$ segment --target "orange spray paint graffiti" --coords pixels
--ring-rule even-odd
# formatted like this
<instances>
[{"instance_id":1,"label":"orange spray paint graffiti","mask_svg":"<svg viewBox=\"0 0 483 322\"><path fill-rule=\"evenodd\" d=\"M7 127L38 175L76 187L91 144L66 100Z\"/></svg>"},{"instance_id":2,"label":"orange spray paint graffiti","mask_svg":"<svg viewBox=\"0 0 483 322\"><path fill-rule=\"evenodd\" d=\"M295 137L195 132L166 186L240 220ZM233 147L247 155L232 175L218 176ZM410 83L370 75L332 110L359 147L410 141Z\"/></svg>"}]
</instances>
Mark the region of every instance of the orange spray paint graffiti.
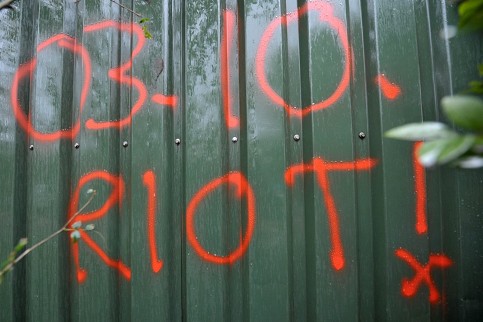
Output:
<instances>
[{"instance_id":1,"label":"orange spray paint graffiti","mask_svg":"<svg viewBox=\"0 0 483 322\"><path fill-rule=\"evenodd\" d=\"M298 9L272 21L262 35L256 55L256 77L262 91L273 103L284 108L290 116L301 117L332 106L341 99L349 86L351 70L355 75L353 60L354 53L349 44L345 23L335 15L331 4L321 0L308 2ZM336 34L341 46L343 59L342 76L334 91L325 100L301 108L291 105L274 90L268 82L265 65L270 44L280 26L286 28L292 23L296 23L300 17L315 11L321 22L327 25ZM187 241L200 258L208 262L221 265L232 265L242 258L249 248L254 233L256 218L255 194L246 177L241 172L233 172L211 181L195 193L188 205L186 215L186 233ZM240 233L240 244L226 256L210 254L198 240L195 228L195 217L198 205L222 185L234 186L236 199L246 198L247 208L247 224L244 234ZM32 80L38 62L36 56L19 68L14 75L11 93L11 104L14 115L20 127L33 139L45 142L76 138L81 129L80 119L88 98L92 76L92 63L87 49L73 37L61 33L40 43L36 50L37 55L49 47L55 45L76 55L81 59L83 67L83 79L79 102L79 117L70 129L46 133L39 132L32 124L30 112L27 116L18 100L20 84L28 78ZM331 248L329 254L332 267L338 271L345 267L346 260L341 234L340 216L331 187L329 173L333 171L357 171L368 170L376 165L375 159L363 159L346 162L331 162L316 157L310 163L293 165L284 173L287 186L293 186L297 175L314 172L323 197L329 225ZM120 129L131 125L133 117L140 112L148 99L149 94L144 82L131 74L134 60L142 52L145 42L144 33L139 25L108 20L85 26L84 31L87 35L109 29L130 34L137 41L129 59L108 71L108 77L115 82L138 93L129 115L117 121L99 121L89 118L84 127L89 130ZM230 84L231 73L230 64L235 34L236 14L229 10L224 10L222 18L223 22L220 50L220 78L225 125L229 128L240 127L240 119L233 115L233 99ZM97 180L109 184L113 189L100 209L78 215L77 220L85 223L101 219L113 208L120 205L124 194L124 182L121 177L104 171L93 171L81 177L69 203L68 219L78 210L81 189L88 184ZM423 282L428 285L430 303L437 303L441 297L429 271L434 267L447 268L453 263L446 255L431 254L427 265L421 265L413 255L404 249L397 249L394 254L415 270L414 279L403 279L401 293L407 297L414 296ZM159 273L165 264L158 254L156 239L156 176L152 170L147 170L142 177L147 194L147 239L152 272ZM413 150L414 185L416 196L416 233L423 234L428 232L426 201L426 182L424 169L417 160L416 155L422 143L417 143ZM81 240L109 267L117 271L127 280L131 280L131 269L120 260L113 259L96 243L86 231L80 230ZM387 100L396 100L401 94L401 88L381 73L374 80ZM78 282L83 283L87 278L87 270L81 267L79 244L74 242L71 247ZM155 93L150 102L174 108L178 105L178 96Z\"/></svg>"},{"instance_id":2,"label":"orange spray paint graffiti","mask_svg":"<svg viewBox=\"0 0 483 322\"><path fill-rule=\"evenodd\" d=\"M156 204L157 200L156 195L156 178L154 172L151 170L149 170L144 173L143 178L143 182L147 190L148 197L147 214L147 231L149 248L150 252L152 272L158 273L162 269L163 265L163 261L158 257L156 245L155 221L156 211Z\"/></svg>"},{"instance_id":3,"label":"orange spray paint graffiti","mask_svg":"<svg viewBox=\"0 0 483 322\"><path fill-rule=\"evenodd\" d=\"M65 130L61 130L51 133L43 133L36 130L33 126L30 120L30 112L27 117L23 111L18 100L18 94L20 82L29 76L32 81L34 71L37 65L37 59L33 58L18 69L14 75L11 92L11 104L15 118L20 126L28 135L36 140L45 142L54 141L61 139L68 139L73 140L80 131L80 119L77 119L71 129ZM63 34L59 34L48 39L40 43L37 47L37 54L53 44L57 44L60 48L64 48L81 57L84 67L84 71L82 88L79 106L80 114L84 107L90 86L91 74L91 63L89 55L87 51L81 44L77 44L74 38Z\"/></svg>"},{"instance_id":4,"label":"orange spray paint graffiti","mask_svg":"<svg viewBox=\"0 0 483 322\"><path fill-rule=\"evenodd\" d=\"M79 201L81 189L88 183L96 180L100 180L104 181L112 186L111 193L103 205L99 209L83 214L77 215L75 220L80 221L84 223L100 219L106 215L110 209L120 204L124 193L124 182L121 177L102 171L93 171L81 177L77 186L70 200L68 217L69 219L75 214L79 207ZM101 259L106 265L119 271L123 277L130 281L131 277L131 270L120 260L111 259L86 232L81 230L80 232L81 238ZM79 253L79 247L78 243L72 243L71 248L77 272L77 280L81 283L85 281L87 277L87 271L80 266Z\"/></svg>"},{"instance_id":5,"label":"orange spray paint graffiti","mask_svg":"<svg viewBox=\"0 0 483 322\"><path fill-rule=\"evenodd\" d=\"M327 212L329 224L330 236L332 247L330 253L330 257L332 265L335 270L340 270L344 268L345 264L345 260L344 251L340 234L340 228L339 217L335 201L330 188L330 181L327 173L334 171L353 171L366 170L370 169L376 165L376 161L372 159L363 159L350 162L329 162L319 158L314 158L310 164L299 164L291 166L285 173L285 180L288 186L293 186L295 182L295 175L302 175L307 172L313 172L316 174L318 183L322 191Z\"/></svg>"},{"instance_id":6,"label":"orange spray paint graffiti","mask_svg":"<svg viewBox=\"0 0 483 322\"><path fill-rule=\"evenodd\" d=\"M419 142L414 144L413 153L413 163L415 182L416 204L416 223L415 227L418 234L422 234L427 233L428 228L427 219L427 214L426 203L427 199L426 194L426 185L425 170L423 166L419 163L417 156L418 151L423 143Z\"/></svg>"},{"instance_id":7,"label":"orange spray paint graffiti","mask_svg":"<svg viewBox=\"0 0 483 322\"><path fill-rule=\"evenodd\" d=\"M220 67L221 75L221 81L225 122L228 128L235 128L239 126L239 119L232 115L232 100L230 86L230 65L229 63L231 55L230 55L232 48L233 37L232 36L234 29L236 17L235 18L235 13L229 10L225 10L223 13L223 18L224 26L221 45L220 47L221 69Z\"/></svg>"},{"instance_id":8,"label":"orange spray paint graffiti","mask_svg":"<svg viewBox=\"0 0 483 322\"><path fill-rule=\"evenodd\" d=\"M197 254L204 260L217 264L232 264L239 260L245 253L248 249L254 231L256 218L255 199L255 195L247 179L239 172L231 172L213 180L201 188L192 198L188 205L186 217L186 233L188 241ZM195 223L194 221L197 208L202 201L217 188L225 184L236 187L236 198L241 199L245 194L247 202L247 225L245 233L241 239L241 243L236 249L226 256L220 256L211 254L205 250L198 240L195 230Z\"/></svg>"},{"instance_id":9,"label":"orange spray paint graffiti","mask_svg":"<svg viewBox=\"0 0 483 322\"><path fill-rule=\"evenodd\" d=\"M432 267L437 267L446 268L452 265L452 261L447 256L438 254L431 254L429 257L429 262L425 265L421 265L415 257L408 251L402 248L395 251L395 255L404 261L408 263L408 265L412 267L416 273L413 279L403 279L401 290L402 295L406 297L411 297L415 295L423 282L429 287L429 301L434 304L438 302L440 298L440 294L431 277L430 271Z\"/></svg>"},{"instance_id":10,"label":"orange spray paint graffiti","mask_svg":"<svg viewBox=\"0 0 483 322\"><path fill-rule=\"evenodd\" d=\"M376 76L375 81L376 84L380 87L381 91L385 98L389 100L394 100L398 98L401 94L401 90L399 86L390 82L387 77L383 74L379 74L381 75Z\"/></svg>"},{"instance_id":11,"label":"orange spray paint graffiti","mask_svg":"<svg viewBox=\"0 0 483 322\"><path fill-rule=\"evenodd\" d=\"M262 90L270 99L274 103L285 108L288 114L292 116L302 117L314 112L331 106L339 100L348 87L350 80L351 50L349 44L346 28L344 22L338 18L334 16L333 7L329 4L323 1L308 2L296 11L291 12L281 17L274 19L269 25L263 34L260 43L256 56L256 73L259 84ZM269 44L277 29L282 25L286 27L290 23L296 22L300 16L308 13L310 11L317 11L319 14L319 19L327 24L333 29L341 43L344 57L344 65L342 77L335 91L326 99L310 106L301 109L286 102L269 84L265 71L265 63Z\"/></svg>"},{"instance_id":12,"label":"orange spray paint graffiti","mask_svg":"<svg viewBox=\"0 0 483 322\"><path fill-rule=\"evenodd\" d=\"M145 84L139 79L129 74L132 68L134 58L139 55L144 46L145 40L144 34L140 25L129 23L122 23L109 20L85 26L84 32L88 33L110 28L136 35L137 43L133 51L130 59L119 67L115 67L109 70L108 75L112 80L118 83L134 89L138 92L138 97L131 109L130 114L122 119L117 121L95 121L93 118L86 120L85 127L90 130L100 130L110 128L121 128L130 125L133 116L141 110L148 96L148 94ZM30 115L25 115L18 100L18 93L20 84L22 80L28 77L32 80L34 71L37 65L37 58L33 58L22 66L19 67L14 76L12 84L11 97L11 104L14 115L21 128L31 137L36 140L46 142L55 141L61 139L68 139L73 140L79 132L81 128L80 119L75 122L71 129L67 130L61 130L51 133L43 133L36 130L31 123L30 119ZM60 48L64 48L81 57L84 68L83 71L83 81L79 106L79 119L84 108L89 92L92 75L92 66L89 53L83 45L77 42L75 38L64 34L58 34L44 41L37 46L37 54L53 44L57 44ZM168 96L156 92L151 98L152 102L174 108L176 107L178 100L176 95Z\"/></svg>"},{"instance_id":13,"label":"orange spray paint graffiti","mask_svg":"<svg viewBox=\"0 0 483 322\"><path fill-rule=\"evenodd\" d=\"M108 76L116 82L136 89L138 93L138 98L132 107L129 115L122 119L117 121L105 121L99 122L92 119L87 120L86 125L86 129L99 130L109 128L121 128L130 125L133 116L140 111L146 100L148 94L145 84L137 78L129 74L135 57L140 53L144 45L145 41L143 30L139 25L130 23L122 23L109 20L86 26L83 31L87 33L110 28L114 28L120 31L127 32L136 35L137 43L133 51L129 60L120 66L113 68L108 72ZM167 96L157 93L152 97L152 101L159 104L165 104L174 107L178 100L173 96Z\"/></svg>"}]
</instances>

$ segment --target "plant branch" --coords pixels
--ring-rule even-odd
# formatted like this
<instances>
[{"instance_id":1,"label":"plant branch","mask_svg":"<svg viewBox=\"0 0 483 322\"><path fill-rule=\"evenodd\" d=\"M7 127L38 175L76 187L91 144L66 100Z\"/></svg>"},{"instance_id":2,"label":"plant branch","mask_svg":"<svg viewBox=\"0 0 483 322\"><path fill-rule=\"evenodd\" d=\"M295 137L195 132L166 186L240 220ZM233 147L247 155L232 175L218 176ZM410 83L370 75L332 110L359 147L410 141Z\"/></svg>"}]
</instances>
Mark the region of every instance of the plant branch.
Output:
<instances>
[{"instance_id":1,"label":"plant branch","mask_svg":"<svg viewBox=\"0 0 483 322\"><path fill-rule=\"evenodd\" d=\"M109 0L112 2L118 5L122 8L130 12L139 17L142 17L142 15L125 6L120 3L117 2L113 0Z\"/></svg>"},{"instance_id":2,"label":"plant branch","mask_svg":"<svg viewBox=\"0 0 483 322\"><path fill-rule=\"evenodd\" d=\"M68 230L69 224L91 203L95 196L97 192L93 191L91 196L85 204L75 213L72 216L61 228L47 237L32 246L32 247L28 248L24 251L17 257L3 268L0 272L0 276L1 276L8 271L21 260L31 252L51 239L55 237L61 233Z\"/></svg>"},{"instance_id":3,"label":"plant branch","mask_svg":"<svg viewBox=\"0 0 483 322\"><path fill-rule=\"evenodd\" d=\"M0 10L4 8L8 7L16 0L5 0L1 2L0 3Z\"/></svg>"}]
</instances>

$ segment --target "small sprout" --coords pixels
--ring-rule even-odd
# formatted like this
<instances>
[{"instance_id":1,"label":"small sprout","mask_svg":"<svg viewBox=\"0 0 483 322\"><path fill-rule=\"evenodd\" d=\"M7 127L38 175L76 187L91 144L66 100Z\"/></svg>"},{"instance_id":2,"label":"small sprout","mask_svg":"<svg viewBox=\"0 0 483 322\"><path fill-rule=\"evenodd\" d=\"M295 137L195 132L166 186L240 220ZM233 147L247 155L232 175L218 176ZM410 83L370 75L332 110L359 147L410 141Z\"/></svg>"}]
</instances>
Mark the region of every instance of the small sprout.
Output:
<instances>
[{"instance_id":1,"label":"small sprout","mask_svg":"<svg viewBox=\"0 0 483 322\"><path fill-rule=\"evenodd\" d=\"M143 26L142 29L144 33L145 38L147 39L151 39L153 38L151 33L148 30L146 26Z\"/></svg>"},{"instance_id":2,"label":"small sprout","mask_svg":"<svg viewBox=\"0 0 483 322\"><path fill-rule=\"evenodd\" d=\"M82 222L81 221L77 221L72 224L72 228L77 229L78 229L82 226Z\"/></svg>"},{"instance_id":3,"label":"small sprout","mask_svg":"<svg viewBox=\"0 0 483 322\"><path fill-rule=\"evenodd\" d=\"M146 39L151 39L153 38L152 35L147 28L148 27L144 24L147 23L151 20L148 18L142 18L139 22L142 26L142 28L144 35Z\"/></svg>"},{"instance_id":4,"label":"small sprout","mask_svg":"<svg viewBox=\"0 0 483 322\"><path fill-rule=\"evenodd\" d=\"M78 240L79 240L81 236L79 231L75 230L76 231L71 232L70 237L75 244Z\"/></svg>"},{"instance_id":5,"label":"small sprout","mask_svg":"<svg viewBox=\"0 0 483 322\"><path fill-rule=\"evenodd\" d=\"M95 229L95 225L93 224L90 224L86 225L84 230L89 231L91 231Z\"/></svg>"},{"instance_id":6,"label":"small sprout","mask_svg":"<svg viewBox=\"0 0 483 322\"><path fill-rule=\"evenodd\" d=\"M28 243L28 239L26 238L21 238L17 244L15 248L15 252L17 252L17 253L21 251L27 244Z\"/></svg>"},{"instance_id":7,"label":"small sprout","mask_svg":"<svg viewBox=\"0 0 483 322\"><path fill-rule=\"evenodd\" d=\"M89 195L95 193L96 191L95 190L91 188L92 189L88 189L86 193Z\"/></svg>"}]
</instances>

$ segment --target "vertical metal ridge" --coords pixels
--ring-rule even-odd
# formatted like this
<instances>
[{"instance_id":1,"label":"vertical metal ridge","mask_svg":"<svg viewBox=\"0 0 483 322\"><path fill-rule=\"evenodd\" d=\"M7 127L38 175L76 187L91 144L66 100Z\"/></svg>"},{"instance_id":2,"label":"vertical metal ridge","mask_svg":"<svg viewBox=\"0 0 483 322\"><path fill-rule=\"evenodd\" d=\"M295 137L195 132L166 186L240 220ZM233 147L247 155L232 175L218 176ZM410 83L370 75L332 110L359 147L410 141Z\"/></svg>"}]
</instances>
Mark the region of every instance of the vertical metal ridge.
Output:
<instances>
[{"instance_id":1,"label":"vertical metal ridge","mask_svg":"<svg viewBox=\"0 0 483 322\"><path fill-rule=\"evenodd\" d=\"M352 74L350 90L351 102L351 115L352 119L351 126L353 140L352 151L354 159L372 157L370 150L370 145L372 134L369 124L369 117L367 73L371 72L367 69L368 59L366 55L366 49L371 46L366 45L366 31L362 3L353 4L346 0L347 29L352 49L351 70ZM355 203L357 235L357 298L357 312L359 321L375 320L374 279L373 273L374 269L374 239L372 227L373 215L371 197L371 173L355 173L353 177ZM359 131L365 133L366 138L358 138Z\"/></svg>"},{"instance_id":2,"label":"vertical metal ridge","mask_svg":"<svg viewBox=\"0 0 483 322\"><path fill-rule=\"evenodd\" d=\"M15 131L14 135L15 141L15 152L14 156L15 164L15 176L13 180L13 201L12 214L14 227L12 232L13 238L11 247L15 246L19 239L27 236L27 212L28 184L28 168L29 152L28 148L30 144L28 134L27 136L17 123L15 127ZM20 11L20 21L17 28L19 43L18 49L19 51L17 62L19 66L29 60L32 56L34 52L34 40L36 36L35 28L33 28L34 18L38 9L38 5L32 7L23 2L18 8ZM25 260L18 264L10 277L12 280L11 284L13 306L10 313L13 320L26 320L28 311L27 290L27 261ZM19 99L22 104L24 111L29 112L30 103L30 82L28 90L24 89L19 92Z\"/></svg>"},{"instance_id":3,"label":"vertical metal ridge","mask_svg":"<svg viewBox=\"0 0 483 322\"><path fill-rule=\"evenodd\" d=\"M376 157L383 162L384 158L380 147L382 144L380 111L379 107L381 98L379 93L372 85L372 79L379 68L376 17L376 4L377 0L363 0L361 4L362 24L364 45L365 67L365 77L367 89L368 119L369 132L372 138L369 144L369 153L372 157ZM377 214L385 214L385 198L378 194L378 200L373 193L371 202L373 211L376 215L373 216L373 241L382 240L383 242L375 242L373 252L374 272L373 270L374 280L374 318L377 320L386 320L386 299L385 295L386 287L386 280L385 276L386 272L385 264L375 264L377 263L386 263L386 257L384 252L385 236L385 224ZM376 188L381 182L384 186L383 173L383 165L376 168L371 176L371 186Z\"/></svg>"},{"instance_id":4,"label":"vertical metal ridge","mask_svg":"<svg viewBox=\"0 0 483 322\"><path fill-rule=\"evenodd\" d=\"M309 174L302 177L304 195L303 193L305 232L305 256L306 292L305 297L307 302L306 307L307 321L315 321L318 317L317 313L316 264L315 246L316 242L315 231L315 203L314 194L317 193L315 186L315 175ZM310 40L310 36L308 20L308 15L300 17L298 26L299 30L300 66L301 76L300 83L308 86L301 86L301 106L312 106L312 86L310 76L310 65L309 67L310 53L309 46ZM302 162L307 164L311 162L314 155L314 142L313 115L310 114L302 118L302 132L304 136L302 147ZM306 2L302 0L297 0L298 7L303 6Z\"/></svg>"},{"instance_id":5,"label":"vertical metal ridge","mask_svg":"<svg viewBox=\"0 0 483 322\"><path fill-rule=\"evenodd\" d=\"M180 194L182 195L179 201L181 205L180 210L182 210L182 226L180 238L181 242L181 294L181 320L184 322L188 322L187 307L187 294L186 271L187 250L186 227L185 221L186 215L187 196L186 175L186 149L184 144L178 159L181 165L179 169L180 171L182 189L180 189ZM176 3L179 5L180 31L180 87L180 108L181 112L179 116L177 124L181 124L181 132L185 142L187 142L186 125L186 110L187 106L186 101L186 43L187 39L186 34L186 0L180 0Z\"/></svg>"},{"instance_id":6,"label":"vertical metal ridge","mask_svg":"<svg viewBox=\"0 0 483 322\"><path fill-rule=\"evenodd\" d=\"M247 80L246 41L245 4L245 0L237 0L236 2L238 29L237 27L238 53L238 75L239 96L238 105L239 103L240 136L242 140L240 143L240 170L250 182L248 147L250 143L249 139L248 120L248 114L249 108L248 104L246 84ZM242 314L241 321L249 322L250 320L248 312L250 311L250 294L249 290L250 270L250 249L248 249L246 258L243 261L241 269L242 295ZM242 223L245 222L242 217L246 216L248 210L243 202L241 208Z\"/></svg>"},{"instance_id":7,"label":"vertical metal ridge","mask_svg":"<svg viewBox=\"0 0 483 322\"><path fill-rule=\"evenodd\" d=\"M290 191L285 186L285 224L287 228L286 239L286 249L288 261L287 260L288 297L289 304L288 312L290 317L286 317L291 320L294 314L294 309L293 292L294 288L293 250L293 225L292 221L293 217L292 209L292 203ZM282 98L287 102L292 103L296 98L292 96L290 88L294 82L290 74L290 60L288 30L289 26L280 25L281 37L281 63L283 84L282 89ZM290 116L284 107L277 106L278 110L283 113L284 137L284 158L285 170L290 166L291 154L292 150L291 145L294 143L292 137L291 121ZM289 11L290 0L279 1L280 7L280 17L286 17Z\"/></svg>"}]
</instances>

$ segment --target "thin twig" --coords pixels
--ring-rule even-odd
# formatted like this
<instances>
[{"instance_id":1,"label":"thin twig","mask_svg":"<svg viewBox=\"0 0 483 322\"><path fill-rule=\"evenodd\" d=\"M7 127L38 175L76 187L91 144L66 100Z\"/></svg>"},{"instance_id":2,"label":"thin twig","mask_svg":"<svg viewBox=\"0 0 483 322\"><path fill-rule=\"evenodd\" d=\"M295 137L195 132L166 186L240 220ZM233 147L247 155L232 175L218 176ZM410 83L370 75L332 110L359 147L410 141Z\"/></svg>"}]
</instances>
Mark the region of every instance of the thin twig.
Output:
<instances>
[{"instance_id":1,"label":"thin twig","mask_svg":"<svg viewBox=\"0 0 483 322\"><path fill-rule=\"evenodd\" d=\"M134 14L139 17L142 17L142 15L125 6L120 3L117 2L113 0L109 0L112 2L116 4L122 8ZM75 0L77 1L73 1L76 3L80 2L82 0ZM12 0L6 0L9 1L14 1Z\"/></svg>"},{"instance_id":2,"label":"thin twig","mask_svg":"<svg viewBox=\"0 0 483 322\"><path fill-rule=\"evenodd\" d=\"M26 250L19 255L15 260L11 262L3 268L0 272L0 276L4 274L4 273L8 271L16 264L32 251L48 241L66 230L69 225L76 217L78 215L91 203L97 193L94 190L92 194L88 200L77 212L73 214L71 218L58 230Z\"/></svg>"},{"instance_id":3,"label":"thin twig","mask_svg":"<svg viewBox=\"0 0 483 322\"><path fill-rule=\"evenodd\" d=\"M0 3L0 9L7 7L8 7L16 0L5 0L1 2Z\"/></svg>"},{"instance_id":4,"label":"thin twig","mask_svg":"<svg viewBox=\"0 0 483 322\"><path fill-rule=\"evenodd\" d=\"M134 14L139 17L142 17L142 15L125 6L120 3L117 2L113 0L109 0L112 2L118 5L124 9Z\"/></svg>"}]
</instances>

